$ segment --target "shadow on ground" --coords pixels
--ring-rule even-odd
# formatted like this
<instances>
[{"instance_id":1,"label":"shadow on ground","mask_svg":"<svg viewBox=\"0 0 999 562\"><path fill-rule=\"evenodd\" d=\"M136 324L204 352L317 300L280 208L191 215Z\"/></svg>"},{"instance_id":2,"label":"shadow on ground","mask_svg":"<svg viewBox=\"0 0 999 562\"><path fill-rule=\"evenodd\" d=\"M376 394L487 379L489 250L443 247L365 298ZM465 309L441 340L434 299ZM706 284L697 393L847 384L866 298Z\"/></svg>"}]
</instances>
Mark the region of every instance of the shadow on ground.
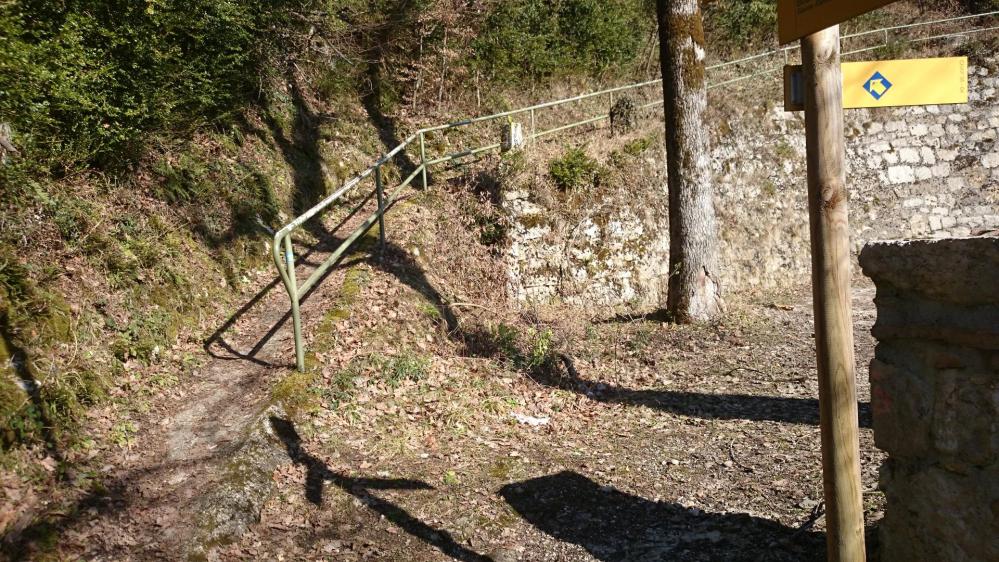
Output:
<instances>
[{"instance_id":1,"label":"shadow on ground","mask_svg":"<svg viewBox=\"0 0 999 562\"><path fill-rule=\"evenodd\" d=\"M447 556L465 562L487 562L491 559L459 545L446 531L433 528L416 518L400 507L372 494L372 490L433 490L432 486L421 481L403 479L355 478L332 471L320 460L304 451L301 439L291 421L271 416L270 421L275 433L283 442L292 461L306 468L307 474L304 493L308 501L318 506L322 505L324 488L327 481L359 499L362 503L411 535L435 547Z\"/></svg>"},{"instance_id":2,"label":"shadow on ground","mask_svg":"<svg viewBox=\"0 0 999 562\"><path fill-rule=\"evenodd\" d=\"M1 310L0 315L0 339L9 358L9 366L17 378L18 384L28 396L28 415L34 414L43 443L49 454L58 461L62 460L58 437L53 430L55 426L49 415L49 406L43 399L41 393L41 383L37 380L32 372L27 352L17 344L7 310ZM12 431L11 427L3 427L2 431ZM12 417L8 417L4 423L11 423ZM11 436L10 440L15 441Z\"/></svg>"},{"instance_id":3,"label":"shadow on ground","mask_svg":"<svg viewBox=\"0 0 999 562\"><path fill-rule=\"evenodd\" d=\"M554 366L532 372L532 379L546 386L580 393L596 401L653 408L675 414L708 419L739 419L813 425L819 425L819 405L817 399L739 394L711 394L683 391L674 391L655 389L637 390L584 379L580 377L571 359L563 355L561 359L566 371ZM871 428L870 403L858 403L858 415L860 427Z\"/></svg>"},{"instance_id":4,"label":"shadow on ground","mask_svg":"<svg viewBox=\"0 0 999 562\"><path fill-rule=\"evenodd\" d=\"M794 561L823 560L825 551L823 535L806 529L795 529L767 519L732 513L706 513L677 504L652 501L601 485L575 472L566 471L504 486L499 493L520 516L541 531L560 541L578 544L600 561L748 561Z\"/></svg>"}]
</instances>

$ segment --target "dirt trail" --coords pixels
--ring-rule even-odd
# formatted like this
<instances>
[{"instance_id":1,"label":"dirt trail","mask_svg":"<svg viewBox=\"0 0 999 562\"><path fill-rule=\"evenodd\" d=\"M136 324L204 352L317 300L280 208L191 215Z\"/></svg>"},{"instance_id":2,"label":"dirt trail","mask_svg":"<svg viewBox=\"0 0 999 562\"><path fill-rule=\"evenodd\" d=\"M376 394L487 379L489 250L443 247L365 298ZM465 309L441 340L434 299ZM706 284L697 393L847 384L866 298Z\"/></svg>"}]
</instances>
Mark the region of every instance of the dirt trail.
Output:
<instances>
[{"instance_id":1,"label":"dirt trail","mask_svg":"<svg viewBox=\"0 0 999 562\"><path fill-rule=\"evenodd\" d=\"M384 263L356 262L368 279L353 308L333 329L336 352L320 358L322 406L299 424L278 408L266 411L274 383L291 372L294 355L286 294L276 281L263 288L205 344L206 361L183 393L161 400L143 421L136 445L111 472L107 492L83 498L78 513L62 522L60 550L88 559L126 560L181 559L194 555L211 559L454 560L805 560L822 558L821 480L810 303L806 290L733 303L728 319L717 325L685 327L663 324L652 318L581 318L580 310L567 307L530 312L539 329L518 327L545 354L553 344L565 362L526 370L512 360L492 302L458 318L440 292L449 275L446 262L424 263L409 251L421 238L419 207L394 215L396 243ZM860 282L853 295L862 424L868 426L866 366L872 354L873 288ZM326 311L336 304L348 268L336 268L302 306L307 335L313 335ZM222 493L239 520L225 522L242 532L205 550L204 514L216 508L205 500ZM881 457L864 427L861 446L865 488L873 489ZM237 481L257 496L231 493L233 463L242 471L241 454L261 459L253 482ZM870 526L880 518L880 496L864 495ZM325 254L317 252L301 262L313 268ZM549 325L560 341L544 344ZM543 419L536 427L516 420ZM475 288L451 287L473 296ZM481 295L497 292L483 283Z\"/></svg>"},{"instance_id":2,"label":"dirt trail","mask_svg":"<svg viewBox=\"0 0 999 562\"><path fill-rule=\"evenodd\" d=\"M264 408L272 402L271 386L294 367L294 350L288 297L279 281L272 280L264 286L204 344L205 362L194 374L183 391L154 404L145 419L140 419L135 443L116 465L106 467L106 493L95 493L81 499L76 515L61 521L63 552L73 552L87 559L129 560L182 559L198 552L205 498L217 490L227 476L226 465L263 429ZM335 269L302 305L305 318L321 316L326 302L337 293L344 271ZM329 254L322 251L307 251L300 262L299 277L305 276ZM272 445L290 463L279 441Z\"/></svg>"}]
</instances>

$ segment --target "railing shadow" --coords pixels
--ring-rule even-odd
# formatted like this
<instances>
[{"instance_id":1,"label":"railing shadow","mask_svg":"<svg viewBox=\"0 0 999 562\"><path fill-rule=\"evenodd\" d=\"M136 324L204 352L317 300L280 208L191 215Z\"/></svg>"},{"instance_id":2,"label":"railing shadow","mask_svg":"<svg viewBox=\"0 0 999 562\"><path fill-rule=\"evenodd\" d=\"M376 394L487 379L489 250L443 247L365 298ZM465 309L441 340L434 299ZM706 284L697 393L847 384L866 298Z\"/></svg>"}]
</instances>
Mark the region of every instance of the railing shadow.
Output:
<instances>
[{"instance_id":1,"label":"railing shadow","mask_svg":"<svg viewBox=\"0 0 999 562\"><path fill-rule=\"evenodd\" d=\"M721 560L740 562L823 560L825 551L823 534L808 530L807 524L797 529L763 518L733 513L707 513L674 503L652 501L603 486L575 472L566 471L507 485L498 493L525 520L541 531L558 540L579 545L598 560L609 562L674 560L695 561Z\"/></svg>"},{"instance_id":2,"label":"railing shadow","mask_svg":"<svg viewBox=\"0 0 999 562\"><path fill-rule=\"evenodd\" d=\"M208 355L216 359L233 360L245 360L261 366L271 367L284 366L260 359L256 356L291 317L290 303L288 309L248 351L240 352L224 338L225 333L277 286L282 283L279 275L271 281L233 314L203 342L203 348ZM322 237L318 243L313 245L298 257L298 264L314 267L319 265L315 262L309 260L316 255L333 251L344 241L327 233L324 227ZM374 197L373 191L355 205L354 209L328 231L335 232L342 228L363 210L364 205ZM303 303L336 268L331 268L313 288L302 296ZM213 350L214 345L225 351L229 355L222 355Z\"/></svg>"},{"instance_id":3,"label":"railing shadow","mask_svg":"<svg viewBox=\"0 0 999 562\"><path fill-rule=\"evenodd\" d=\"M301 438L291 421L271 416L270 422L275 434L281 439L292 461L306 468L307 474L304 493L309 502L321 507L323 503L323 492L326 482L330 483L359 499L367 506L411 535L433 546L449 557L465 562L487 562L491 559L468 549L457 543L450 534L443 530L432 527L421 521L402 508L372 494L372 490L434 490L432 486L422 481L403 479L365 478L350 477L331 470L320 460L309 454L304 450Z\"/></svg>"}]
</instances>

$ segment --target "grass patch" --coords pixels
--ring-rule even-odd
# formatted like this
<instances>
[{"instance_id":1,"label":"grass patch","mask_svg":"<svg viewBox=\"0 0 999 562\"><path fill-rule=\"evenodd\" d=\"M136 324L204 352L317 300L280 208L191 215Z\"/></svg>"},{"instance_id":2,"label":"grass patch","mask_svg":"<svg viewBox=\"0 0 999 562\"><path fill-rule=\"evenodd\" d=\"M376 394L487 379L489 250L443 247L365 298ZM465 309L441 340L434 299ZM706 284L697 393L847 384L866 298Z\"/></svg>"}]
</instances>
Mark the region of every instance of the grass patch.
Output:
<instances>
[{"instance_id":1,"label":"grass patch","mask_svg":"<svg viewBox=\"0 0 999 562\"><path fill-rule=\"evenodd\" d=\"M418 382L426 377L430 363L429 358L406 351L399 355L390 357L373 356L372 361L375 365L380 378L390 387L394 388L406 381Z\"/></svg>"},{"instance_id":2,"label":"grass patch","mask_svg":"<svg viewBox=\"0 0 999 562\"><path fill-rule=\"evenodd\" d=\"M295 372L286 376L273 386L271 392L272 399L280 403L292 420L299 421L306 415L318 411L323 393L319 386L319 381L315 372Z\"/></svg>"}]
</instances>

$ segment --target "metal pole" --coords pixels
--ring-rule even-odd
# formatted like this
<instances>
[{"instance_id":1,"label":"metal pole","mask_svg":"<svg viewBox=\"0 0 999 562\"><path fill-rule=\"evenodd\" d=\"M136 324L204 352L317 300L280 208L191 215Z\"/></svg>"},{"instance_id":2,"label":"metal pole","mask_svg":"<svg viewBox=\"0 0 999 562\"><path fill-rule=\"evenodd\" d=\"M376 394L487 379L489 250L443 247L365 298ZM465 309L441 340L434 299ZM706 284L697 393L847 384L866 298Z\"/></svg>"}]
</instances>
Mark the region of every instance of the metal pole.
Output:
<instances>
[{"instance_id":1,"label":"metal pole","mask_svg":"<svg viewBox=\"0 0 999 562\"><path fill-rule=\"evenodd\" d=\"M530 113L531 133L532 140L535 136L535 113L534 109L531 109Z\"/></svg>"},{"instance_id":2,"label":"metal pole","mask_svg":"<svg viewBox=\"0 0 999 562\"><path fill-rule=\"evenodd\" d=\"M305 355L304 344L302 338L302 329L299 296L297 286L297 279L295 271L295 263L291 238L290 234L284 237L285 255L285 260L287 265L288 281L288 288L291 299L294 333L294 339L296 351L296 361L297 367L300 372L304 372L305 368Z\"/></svg>"},{"instance_id":3,"label":"metal pole","mask_svg":"<svg viewBox=\"0 0 999 562\"><path fill-rule=\"evenodd\" d=\"M829 562L861 562L865 560L864 527L860 473L857 406L850 282L850 248L846 180L839 28L835 26L803 38L801 42L805 89L805 110L808 192L811 242L813 298L818 373L822 461L827 519L827 550Z\"/></svg>"},{"instance_id":4,"label":"metal pole","mask_svg":"<svg viewBox=\"0 0 999 562\"><path fill-rule=\"evenodd\" d=\"M419 140L420 154L422 173L422 184L425 192L428 188L427 169L426 162L425 135L422 130L419 134Z\"/></svg>"},{"instance_id":5,"label":"metal pole","mask_svg":"<svg viewBox=\"0 0 999 562\"><path fill-rule=\"evenodd\" d=\"M381 165L377 165L375 171L376 191L377 195L378 207L379 237L380 251L383 256L384 254L386 244L384 219L385 207L384 195L381 174Z\"/></svg>"}]
</instances>

